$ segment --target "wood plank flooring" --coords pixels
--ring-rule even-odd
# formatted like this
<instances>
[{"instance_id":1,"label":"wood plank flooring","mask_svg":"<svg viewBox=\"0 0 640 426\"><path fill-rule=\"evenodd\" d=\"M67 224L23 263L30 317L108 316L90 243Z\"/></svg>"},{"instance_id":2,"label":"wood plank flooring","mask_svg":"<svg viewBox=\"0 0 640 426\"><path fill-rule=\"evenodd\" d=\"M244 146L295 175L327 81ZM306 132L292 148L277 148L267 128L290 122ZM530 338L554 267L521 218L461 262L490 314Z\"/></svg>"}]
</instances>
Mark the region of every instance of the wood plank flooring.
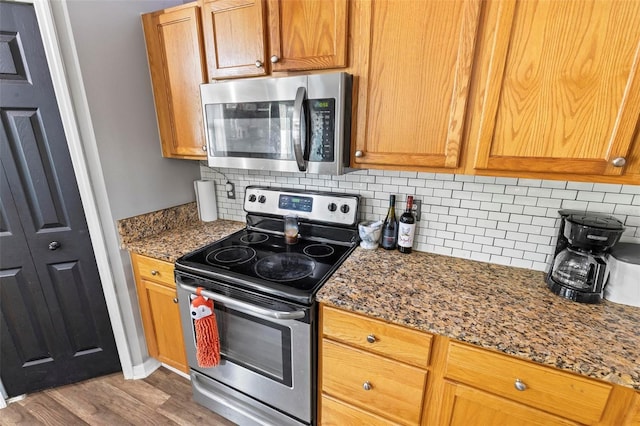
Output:
<instances>
[{"instance_id":1,"label":"wood plank flooring","mask_svg":"<svg viewBox=\"0 0 640 426\"><path fill-rule=\"evenodd\" d=\"M143 380L124 380L122 372L27 395L25 399L11 403L5 408L0 410L0 425L56 426L95 425L123 426L128 425L196 425L233 426L234 424L192 401L191 385L188 380L162 367Z\"/></svg>"}]
</instances>

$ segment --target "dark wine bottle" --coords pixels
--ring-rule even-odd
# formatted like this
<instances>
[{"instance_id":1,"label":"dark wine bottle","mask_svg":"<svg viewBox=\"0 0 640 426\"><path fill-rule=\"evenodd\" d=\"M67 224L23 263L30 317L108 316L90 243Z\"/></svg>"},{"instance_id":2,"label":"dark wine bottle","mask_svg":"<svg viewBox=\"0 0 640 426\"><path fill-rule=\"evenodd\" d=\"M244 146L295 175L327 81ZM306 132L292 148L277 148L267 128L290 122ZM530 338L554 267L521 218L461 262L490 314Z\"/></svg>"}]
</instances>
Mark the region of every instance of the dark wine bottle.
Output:
<instances>
[{"instance_id":1,"label":"dark wine bottle","mask_svg":"<svg viewBox=\"0 0 640 426\"><path fill-rule=\"evenodd\" d=\"M392 250L396 248L397 235L398 225L395 213L395 195L390 195L389 206L386 218L385 218L382 229L382 238L381 245L384 249L388 250Z\"/></svg>"},{"instance_id":2,"label":"dark wine bottle","mask_svg":"<svg viewBox=\"0 0 640 426\"><path fill-rule=\"evenodd\" d=\"M411 253L412 249L415 232L416 222L412 211L413 201L413 196L408 196L407 199L406 209L400 217L398 227L398 239L397 243L399 251L406 254Z\"/></svg>"}]
</instances>

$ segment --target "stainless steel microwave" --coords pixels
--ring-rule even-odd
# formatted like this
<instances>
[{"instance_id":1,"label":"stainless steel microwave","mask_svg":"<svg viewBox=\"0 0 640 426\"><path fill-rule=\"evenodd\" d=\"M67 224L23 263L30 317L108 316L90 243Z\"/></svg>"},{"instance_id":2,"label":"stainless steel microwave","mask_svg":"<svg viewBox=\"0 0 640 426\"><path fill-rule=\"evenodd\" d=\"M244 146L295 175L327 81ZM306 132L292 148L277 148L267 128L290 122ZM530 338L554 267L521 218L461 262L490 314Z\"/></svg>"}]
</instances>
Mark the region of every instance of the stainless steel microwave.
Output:
<instances>
[{"instance_id":1,"label":"stainless steel microwave","mask_svg":"<svg viewBox=\"0 0 640 426\"><path fill-rule=\"evenodd\" d=\"M346 73L329 73L285 77L242 79L201 85L201 98L207 144L208 166L288 172L304 172L331 175L343 174L348 165L350 152L352 76Z\"/></svg>"}]
</instances>

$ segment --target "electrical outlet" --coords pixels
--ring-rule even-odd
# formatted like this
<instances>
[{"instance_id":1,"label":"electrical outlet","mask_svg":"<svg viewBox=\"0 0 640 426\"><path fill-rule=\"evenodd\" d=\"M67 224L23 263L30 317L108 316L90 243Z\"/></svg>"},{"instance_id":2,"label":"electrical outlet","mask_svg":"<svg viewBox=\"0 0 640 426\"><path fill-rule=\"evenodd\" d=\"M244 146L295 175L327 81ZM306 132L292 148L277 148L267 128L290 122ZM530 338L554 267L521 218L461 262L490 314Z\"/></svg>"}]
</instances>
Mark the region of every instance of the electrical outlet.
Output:
<instances>
[{"instance_id":1,"label":"electrical outlet","mask_svg":"<svg viewBox=\"0 0 640 426\"><path fill-rule=\"evenodd\" d=\"M235 186L233 183L229 182L227 182L225 186L225 187L227 194L227 198L230 199L234 199L236 198L235 191Z\"/></svg>"},{"instance_id":2,"label":"electrical outlet","mask_svg":"<svg viewBox=\"0 0 640 426\"><path fill-rule=\"evenodd\" d=\"M413 209L412 209L416 217L416 221L420 221L421 217L421 201L419 200L414 199L413 202Z\"/></svg>"}]
</instances>

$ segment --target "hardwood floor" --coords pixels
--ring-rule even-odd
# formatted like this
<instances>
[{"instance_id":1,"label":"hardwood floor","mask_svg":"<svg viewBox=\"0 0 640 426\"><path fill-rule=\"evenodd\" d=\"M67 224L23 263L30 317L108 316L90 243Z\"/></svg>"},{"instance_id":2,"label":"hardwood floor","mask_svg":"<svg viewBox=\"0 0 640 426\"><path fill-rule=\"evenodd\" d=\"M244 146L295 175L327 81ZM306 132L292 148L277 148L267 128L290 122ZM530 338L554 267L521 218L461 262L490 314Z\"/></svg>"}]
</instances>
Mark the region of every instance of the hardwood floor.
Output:
<instances>
[{"instance_id":1,"label":"hardwood floor","mask_svg":"<svg viewBox=\"0 0 640 426\"><path fill-rule=\"evenodd\" d=\"M234 424L192 401L191 385L188 380L162 367L143 380L125 380L121 373L101 377L28 395L25 399L11 403L5 408L0 410L0 425L56 426L89 425L118 425L200 425L233 426Z\"/></svg>"}]
</instances>

